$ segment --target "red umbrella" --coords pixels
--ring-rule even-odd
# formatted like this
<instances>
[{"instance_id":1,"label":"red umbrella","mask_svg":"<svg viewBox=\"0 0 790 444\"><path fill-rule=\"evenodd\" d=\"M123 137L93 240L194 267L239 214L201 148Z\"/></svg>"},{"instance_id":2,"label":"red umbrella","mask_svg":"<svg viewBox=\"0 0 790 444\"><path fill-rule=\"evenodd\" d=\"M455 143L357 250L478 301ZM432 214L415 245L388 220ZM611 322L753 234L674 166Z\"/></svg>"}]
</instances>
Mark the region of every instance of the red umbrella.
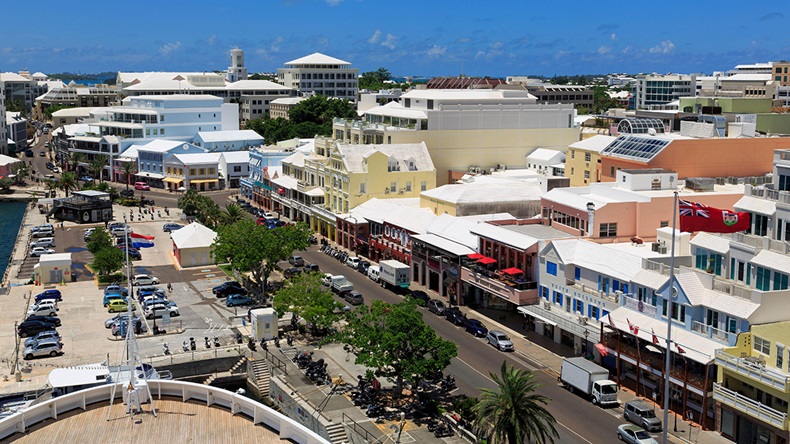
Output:
<instances>
[{"instance_id":1,"label":"red umbrella","mask_svg":"<svg viewBox=\"0 0 790 444\"><path fill-rule=\"evenodd\" d=\"M479 259L486 257L481 254L477 253L473 253L466 256L470 259L476 260Z\"/></svg>"},{"instance_id":2,"label":"red umbrella","mask_svg":"<svg viewBox=\"0 0 790 444\"><path fill-rule=\"evenodd\" d=\"M483 264L483 265L487 265L492 264L497 262L498 261L492 258L488 257L483 257L478 259L477 262Z\"/></svg>"},{"instance_id":3,"label":"red umbrella","mask_svg":"<svg viewBox=\"0 0 790 444\"><path fill-rule=\"evenodd\" d=\"M502 273L510 275L514 275L523 274L523 270L520 269L515 267L511 267L500 271L502 272Z\"/></svg>"}]
</instances>

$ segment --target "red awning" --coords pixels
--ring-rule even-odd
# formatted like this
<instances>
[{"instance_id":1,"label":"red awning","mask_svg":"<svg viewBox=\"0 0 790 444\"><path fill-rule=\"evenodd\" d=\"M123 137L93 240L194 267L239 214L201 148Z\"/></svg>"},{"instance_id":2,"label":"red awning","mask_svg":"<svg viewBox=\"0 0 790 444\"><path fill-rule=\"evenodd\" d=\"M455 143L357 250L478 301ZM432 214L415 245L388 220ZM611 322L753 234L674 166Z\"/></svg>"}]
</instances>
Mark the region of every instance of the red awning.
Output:
<instances>
[{"instance_id":1,"label":"red awning","mask_svg":"<svg viewBox=\"0 0 790 444\"><path fill-rule=\"evenodd\" d=\"M595 348L598 350L601 355L602 356L606 356L608 355L608 351L606 347L606 346L601 343L597 343L596 345L595 343Z\"/></svg>"},{"instance_id":2,"label":"red awning","mask_svg":"<svg viewBox=\"0 0 790 444\"><path fill-rule=\"evenodd\" d=\"M487 265L492 264L497 262L498 261L492 258L484 256L477 260L477 262L483 264L483 265Z\"/></svg>"},{"instance_id":3,"label":"red awning","mask_svg":"<svg viewBox=\"0 0 790 444\"><path fill-rule=\"evenodd\" d=\"M505 274L512 275L524 274L524 271L520 269L515 267L511 267L500 271Z\"/></svg>"},{"instance_id":4,"label":"red awning","mask_svg":"<svg viewBox=\"0 0 790 444\"><path fill-rule=\"evenodd\" d=\"M475 260L480 259L484 257L486 257L481 254L477 253L467 254L467 258Z\"/></svg>"}]
</instances>

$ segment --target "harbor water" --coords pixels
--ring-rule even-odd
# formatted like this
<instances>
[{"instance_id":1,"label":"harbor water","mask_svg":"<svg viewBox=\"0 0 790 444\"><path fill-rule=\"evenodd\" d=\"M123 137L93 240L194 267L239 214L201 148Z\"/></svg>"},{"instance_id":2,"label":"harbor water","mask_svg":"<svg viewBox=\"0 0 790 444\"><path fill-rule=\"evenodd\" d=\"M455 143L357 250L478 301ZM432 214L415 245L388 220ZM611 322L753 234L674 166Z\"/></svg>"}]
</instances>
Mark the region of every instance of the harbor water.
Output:
<instances>
[{"instance_id":1,"label":"harbor water","mask_svg":"<svg viewBox=\"0 0 790 444\"><path fill-rule=\"evenodd\" d=\"M2 278L9 264L11 254L15 244L19 230L24 218L25 210L27 203L23 202L0 202L0 279Z\"/></svg>"}]
</instances>

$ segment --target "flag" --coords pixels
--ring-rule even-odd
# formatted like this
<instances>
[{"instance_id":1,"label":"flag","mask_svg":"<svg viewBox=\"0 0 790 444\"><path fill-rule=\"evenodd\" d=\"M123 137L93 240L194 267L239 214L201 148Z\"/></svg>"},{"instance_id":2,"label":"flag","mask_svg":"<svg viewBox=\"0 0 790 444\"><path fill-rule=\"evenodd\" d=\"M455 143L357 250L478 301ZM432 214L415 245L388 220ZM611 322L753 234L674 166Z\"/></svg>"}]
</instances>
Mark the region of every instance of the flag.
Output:
<instances>
[{"instance_id":1,"label":"flag","mask_svg":"<svg viewBox=\"0 0 790 444\"><path fill-rule=\"evenodd\" d=\"M154 241L153 243L154 236L149 236L136 233L132 233L129 235L131 238L131 243L134 248L149 248L154 246Z\"/></svg>"},{"instance_id":2,"label":"flag","mask_svg":"<svg viewBox=\"0 0 790 444\"><path fill-rule=\"evenodd\" d=\"M654 345L658 345L659 344L659 340L658 338L652 329L651 328L652 338L652 342Z\"/></svg>"},{"instance_id":3,"label":"flag","mask_svg":"<svg viewBox=\"0 0 790 444\"><path fill-rule=\"evenodd\" d=\"M615 330L617 330L617 329L612 319L610 314L607 314L608 322L611 328Z\"/></svg>"},{"instance_id":4,"label":"flag","mask_svg":"<svg viewBox=\"0 0 790 444\"><path fill-rule=\"evenodd\" d=\"M676 342L676 345L678 353L683 354L685 354L686 353L684 349L678 344Z\"/></svg>"},{"instance_id":5,"label":"flag","mask_svg":"<svg viewBox=\"0 0 790 444\"><path fill-rule=\"evenodd\" d=\"M633 335L638 335L639 329L639 327L630 323L630 320L627 319L627 322L630 330Z\"/></svg>"},{"instance_id":6,"label":"flag","mask_svg":"<svg viewBox=\"0 0 790 444\"><path fill-rule=\"evenodd\" d=\"M601 356L608 356L608 351L605 345L604 345L600 343L596 343L594 347L598 350Z\"/></svg>"},{"instance_id":7,"label":"flag","mask_svg":"<svg viewBox=\"0 0 790 444\"><path fill-rule=\"evenodd\" d=\"M132 232L130 235L130 237L138 239L154 240L156 238L153 236L144 235Z\"/></svg>"},{"instance_id":8,"label":"flag","mask_svg":"<svg viewBox=\"0 0 790 444\"><path fill-rule=\"evenodd\" d=\"M701 204L683 200L679 200L679 214L680 230L686 232L697 232L702 231L716 233L731 233L749 230L751 225L750 214L747 212L734 212L716 208Z\"/></svg>"}]
</instances>

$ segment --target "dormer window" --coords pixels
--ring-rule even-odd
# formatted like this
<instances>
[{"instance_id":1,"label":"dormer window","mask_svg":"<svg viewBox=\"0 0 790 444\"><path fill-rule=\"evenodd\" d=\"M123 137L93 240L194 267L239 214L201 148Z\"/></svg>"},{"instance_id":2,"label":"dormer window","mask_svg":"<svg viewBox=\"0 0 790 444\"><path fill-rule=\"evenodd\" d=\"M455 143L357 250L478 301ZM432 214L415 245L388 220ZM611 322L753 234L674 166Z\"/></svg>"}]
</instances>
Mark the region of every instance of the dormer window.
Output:
<instances>
[{"instance_id":1,"label":"dormer window","mask_svg":"<svg viewBox=\"0 0 790 444\"><path fill-rule=\"evenodd\" d=\"M408 170L411 171L415 171L417 170L415 158L408 158L406 162L408 166Z\"/></svg>"},{"instance_id":2,"label":"dormer window","mask_svg":"<svg viewBox=\"0 0 790 444\"><path fill-rule=\"evenodd\" d=\"M395 158L391 157L388 160L388 172L395 172L400 171L400 166L398 162Z\"/></svg>"}]
</instances>

